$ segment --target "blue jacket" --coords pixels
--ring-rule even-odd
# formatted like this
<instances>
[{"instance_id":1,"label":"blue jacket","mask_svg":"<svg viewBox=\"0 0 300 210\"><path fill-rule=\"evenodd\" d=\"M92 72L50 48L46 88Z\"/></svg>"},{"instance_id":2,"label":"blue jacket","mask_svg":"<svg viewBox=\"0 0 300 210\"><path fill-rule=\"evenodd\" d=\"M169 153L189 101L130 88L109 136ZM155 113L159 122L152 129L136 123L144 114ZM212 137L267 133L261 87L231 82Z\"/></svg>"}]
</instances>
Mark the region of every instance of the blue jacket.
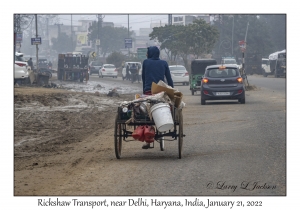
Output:
<instances>
[{"instance_id":1,"label":"blue jacket","mask_svg":"<svg viewBox=\"0 0 300 210\"><path fill-rule=\"evenodd\" d=\"M167 82L169 86L174 87L173 85L173 81L171 77L171 76L167 61L161 60L159 58L160 50L155 46L151 46L153 47L148 47L148 52L147 50L148 57L147 59L143 61L142 71L143 91L144 93L151 90L152 82L158 83L160 80L165 81L165 77L167 80Z\"/></svg>"}]
</instances>

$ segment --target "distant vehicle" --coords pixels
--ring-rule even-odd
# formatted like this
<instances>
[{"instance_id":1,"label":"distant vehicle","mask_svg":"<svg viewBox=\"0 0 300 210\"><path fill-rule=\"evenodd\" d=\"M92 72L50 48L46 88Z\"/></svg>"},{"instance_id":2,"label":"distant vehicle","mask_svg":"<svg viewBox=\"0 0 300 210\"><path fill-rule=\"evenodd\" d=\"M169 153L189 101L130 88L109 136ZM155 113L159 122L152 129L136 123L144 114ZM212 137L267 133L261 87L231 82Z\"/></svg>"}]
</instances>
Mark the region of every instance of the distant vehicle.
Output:
<instances>
[{"instance_id":1,"label":"distant vehicle","mask_svg":"<svg viewBox=\"0 0 300 210\"><path fill-rule=\"evenodd\" d=\"M271 74L270 63L269 59L267 58L262 58L262 74L265 78L266 77L270 74Z\"/></svg>"},{"instance_id":2,"label":"distant vehicle","mask_svg":"<svg viewBox=\"0 0 300 210\"><path fill-rule=\"evenodd\" d=\"M274 77L286 76L286 50L282 50L284 51L279 51L271 54L269 55L270 67L271 73L274 73Z\"/></svg>"},{"instance_id":3,"label":"distant vehicle","mask_svg":"<svg viewBox=\"0 0 300 210\"><path fill-rule=\"evenodd\" d=\"M231 64L236 65L239 70L240 66L240 64L239 66L235 58L233 57L222 57L221 65L222 64Z\"/></svg>"},{"instance_id":4,"label":"distant vehicle","mask_svg":"<svg viewBox=\"0 0 300 210\"><path fill-rule=\"evenodd\" d=\"M105 77L110 77L117 78L118 72L117 67L116 69L115 65L111 64L105 64L100 68L99 73L99 78L102 77L102 78Z\"/></svg>"},{"instance_id":5,"label":"distant vehicle","mask_svg":"<svg viewBox=\"0 0 300 210\"><path fill-rule=\"evenodd\" d=\"M202 80L201 87L201 105L205 105L206 100L226 100L237 99L240 103L245 104L245 88L243 83L243 79L240 74L239 70L236 65L228 64L222 65L214 65L206 67L205 73Z\"/></svg>"},{"instance_id":6,"label":"distant vehicle","mask_svg":"<svg viewBox=\"0 0 300 210\"><path fill-rule=\"evenodd\" d=\"M261 54L257 53L251 54L247 53L245 59L245 68L246 74L251 74L249 75L256 74L262 74L262 58Z\"/></svg>"},{"instance_id":7,"label":"distant vehicle","mask_svg":"<svg viewBox=\"0 0 300 210\"><path fill-rule=\"evenodd\" d=\"M90 61L89 68L89 72L91 76L93 73L99 74L97 73L99 73L99 69L102 67L103 63L99 61L92 61L91 63Z\"/></svg>"},{"instance_id":8,"label":"distant vehicle","mask_svg":"<svg viewBox=\"0 0 300 210\"><path fill-rule=\"evenodd\" d=\"M27 80L28 78L28 68L31 69L29 68L27 63L23 58L23 53L17 53L19 52L15 53L14 70L14 84L15 84L20 81L23 82Z\"/></svg>"},{"instance_id":9,"label":"distant vehicle","mask_svg":"<svg viewBox=\"0 0 300 210\"><path fill-rule=\"evenodd\" d=\"M182 83L184 85L189 85L189 74L185 67L182 65L172 65L170 66L169 67L170 71L173 82L174 83Z\"/></svg>"},{"instance_id":10,"label":"distant vehicle","mask_svg":"<svg viewBox=\"0 0 300 210\"><path fill-rule=\"evenodd\" d=\"M218 62L214 59L196 59L191 62L191 73L189 77L190 81L190 87L191 93L193 96L196 91L200 91L201 87L202 76L204 75L206 67L210 65L216 65L217 63Z\"/></svg>"},{"instance_id":11,"label":"distant vehicle","mask_svg":"<svg viewBox=\"0 0 300 210\"><path fill-rule=\"evenodd\" d=\"M16 52L15 55L15 62L16 64L20 64L22 66L26 65L25 66L27 69L30 68L28 65L27 61L24 59L24 54L22 53Z\"/></svg>"}]
</instances>

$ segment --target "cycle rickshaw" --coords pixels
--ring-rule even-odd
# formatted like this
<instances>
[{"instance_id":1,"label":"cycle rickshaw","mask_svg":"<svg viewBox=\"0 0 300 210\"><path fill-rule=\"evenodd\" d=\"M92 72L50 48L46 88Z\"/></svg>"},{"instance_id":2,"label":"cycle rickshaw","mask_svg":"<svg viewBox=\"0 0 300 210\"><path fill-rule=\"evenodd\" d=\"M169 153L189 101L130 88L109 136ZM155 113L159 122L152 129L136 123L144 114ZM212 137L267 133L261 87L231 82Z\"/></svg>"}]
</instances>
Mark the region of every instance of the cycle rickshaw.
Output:
<instances>
[{"instance_id":1,"label":"cycle rickshaw","mask_svg":"<svg viewBox=\"0 0 300 210\"><path fill-rule=\"evenodd\" d=\"M139 100L135 100L129 103L124 107L119 106L117 112L115 123L114 136L114 140L115 154L117 159L121 159L122 147L122 142L138 141L133 138L133 133L132 129L136 130L135 129L139 126L147 125L148 126L153 126L155 129L155 134L153 140L152 146L149 148L154 148L155 140L159 145L161 151L164 151L164 141L178 141L178 158L181 159L182 155L182 147L184 134L183 133L183 123L182 106L180 107L178 103L170 104L169 105L170 110L173 122L172 128L166 131L162 132L158 129L152 116L148 114L149 112L149 106L151 107L160 103L164 103L162 101L155 99L146 97ZM137 109L136 107L140 107L144 103L148 104L148 112L140 112L141 108Z\"/></svg>"}]
</instances>

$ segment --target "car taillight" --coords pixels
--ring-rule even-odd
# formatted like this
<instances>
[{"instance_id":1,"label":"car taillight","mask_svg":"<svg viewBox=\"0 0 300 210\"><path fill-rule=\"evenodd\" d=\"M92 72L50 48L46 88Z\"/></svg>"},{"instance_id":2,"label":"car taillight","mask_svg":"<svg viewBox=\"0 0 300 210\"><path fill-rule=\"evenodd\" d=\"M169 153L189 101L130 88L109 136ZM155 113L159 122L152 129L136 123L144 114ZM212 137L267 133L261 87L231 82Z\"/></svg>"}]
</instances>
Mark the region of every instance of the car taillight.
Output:
<instances>
[{"instance_id":1,"label":"car taillight","mask_svg":"<svg viewBox=\"0 0 300 210\"><path fill-rule=\"evenodd\" d=\"M209 80L207 78L203 78L202 81L204 83L208 83Z\"/></svg>"},{"instance_id":2,"label":"car taillight","mask_svg":"<svg viewBox=\"0 0 300 210\"><path fill-rule=\"evenodd\" d=\"M209 91L205 90L202 92L207 95L209 93L207 92Z\"/></svg>"},{"instance_id":3,"label":"car taillight","mask_svg":"<svg viewBox=\"0 0 300 210\"><path fill-rule=\"evenodd\" d=\"M117 71L117 69L113 70L116 71Z\"/></svg>"},{"instance_id":4,"label":"car taillight","mask_svg":"<svg viewBox=\"0 0 300 210\"><path fill-rule=\"evenodd\" d=\"M189 73L187 71L184 76L189 76Z\"/></svg>"},{"instance_id":5,"label":"car taillight","mask_svg":"<svg viewBox=\"0 0 300 210\"><path fill-rule=\"evenodd\" d=\"M17 65L21 67L26 66L26 64L18 63L16 63Z\"/></svg>"},{"instance_id":6,"label":"car taillight","mask_svg":"<svg viewBox=\"0 0 300 210\"><path fill-rule=\"evenodd\" d=\"M240 94L244 91L242 89L237 91L239 92L238 93Z\"/></svg>"},{"instance_id":7,"label":"car taillight","mask_svg":"<svg viewBox=\"0 0 300 210\"><path fill-rule=\"evenodd\" d=\"M104 67L102 70L103 71L105 71Z\"/></svg>"},{"instance_id":8,"label":"car taillight","mask_svg":"<svg viewBox=\"0 0 300 210\"><path fill-rule=\"evenodd\" d=\"M243 81L242 77L240 77L236 79L238 80L237 81L240 83L244 82Z\"/></svg>"}]
</instances>

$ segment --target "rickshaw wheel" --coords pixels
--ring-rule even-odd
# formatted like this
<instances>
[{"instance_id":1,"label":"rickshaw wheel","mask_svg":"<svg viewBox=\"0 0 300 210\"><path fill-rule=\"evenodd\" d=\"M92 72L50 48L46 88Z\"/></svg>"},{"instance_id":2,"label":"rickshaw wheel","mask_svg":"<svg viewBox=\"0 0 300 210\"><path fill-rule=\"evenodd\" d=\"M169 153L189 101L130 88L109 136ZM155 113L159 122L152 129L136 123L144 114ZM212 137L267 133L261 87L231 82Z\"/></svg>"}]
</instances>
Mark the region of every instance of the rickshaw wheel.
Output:
<instances>
[{"instance_id":1,"label":"rickshaw wheel","mask_svg":"<svg viewBox=\"0 0 300 210\"><path fill-rule=\"evenodd\" d=\"M161 137L160 140L160 150L163 151L164 151L164 137Z\"/></svg>"},{"instance_id":2,"label":"rickshaw wheel","mask_svg":"<svg viewBox=\"0 0 300 210\"><path fill-rule=\"evenodd\" d=\"M183 136L183 122L182 109L179 109L178 112L178 117L179 129L178 133L179 131L178 136L178 146L179 158L180 160L182 156L182 152Z\"/></svg>"},{"instance_id":3,"label":"rickshaw wheel","mask_svg":"<svg viewBox=\"0 0 300 210\"><path fill-rule=\"evenodd\" d=\"M121 158L122 142L122 124L121 124L117 122L118 120L118 115L116 116L115 125L114 138L115 152L116 158L119 159Z\"/></svg>"}]
</instances>

